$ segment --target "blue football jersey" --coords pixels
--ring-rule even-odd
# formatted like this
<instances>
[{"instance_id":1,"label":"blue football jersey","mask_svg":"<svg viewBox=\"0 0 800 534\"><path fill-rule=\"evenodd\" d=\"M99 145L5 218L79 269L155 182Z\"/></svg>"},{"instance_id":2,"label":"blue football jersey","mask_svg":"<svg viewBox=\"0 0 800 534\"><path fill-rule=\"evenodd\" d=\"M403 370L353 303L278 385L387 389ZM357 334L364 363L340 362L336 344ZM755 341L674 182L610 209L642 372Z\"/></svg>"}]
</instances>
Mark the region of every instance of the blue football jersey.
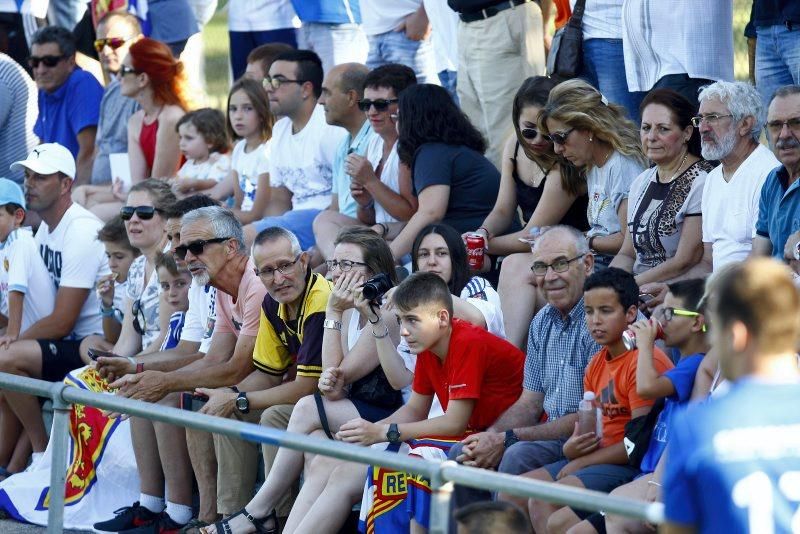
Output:
<instances>
[{"instance_id":1,"label":"blue football jersey","mask_svg":"<svg viewBox=\"0 0 800 534\"><path fill-rule=\"evenodd\" d=\"M669 522L693 526L701 532L772 534L800 532L800 384L766 383L747 378L733 385L727 394L703 404L691 406L672 417L664 487L666 515Z\"/></svg>"}]
</instances>

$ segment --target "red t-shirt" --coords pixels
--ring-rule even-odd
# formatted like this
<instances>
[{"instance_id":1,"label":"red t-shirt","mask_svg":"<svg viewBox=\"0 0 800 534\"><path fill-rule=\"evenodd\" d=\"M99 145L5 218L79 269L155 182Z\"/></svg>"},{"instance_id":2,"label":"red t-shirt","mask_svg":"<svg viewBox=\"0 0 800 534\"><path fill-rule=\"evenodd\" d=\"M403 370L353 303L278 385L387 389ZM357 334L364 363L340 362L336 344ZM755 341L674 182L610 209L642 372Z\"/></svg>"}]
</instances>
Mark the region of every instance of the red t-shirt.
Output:
<instances>
[{"instance_id":1,"label":"red t-shirt","mask_svg":"<svg viewBox=\"0 0 800 534\"><path fill-rule=\"evenodd\" d=\"M481 431L493 424L500 415L517 400L521 393L525 355L516 347L483 329L461 320L453 319L451 336L447 355L443 362L429 350L418 353L412 390L423 395L436 395L445 411L450 399L477 399L468 423L468 428L473 431Z\"/></svg>"},{"instance_id":2,"label":"red t-shirt","mask_svg":"<svg viewBox=\"0 0 800 534\"><path fill-rule=\"evenodd\" d=\"M655 401L643 399L637 394L636 377L638 349L630 350L612 359L607 347L603 347L592 359L586 369L584 379L584 391L594 391L601 404L603 412L603 435L601 446L605 447L623 441L625 426L631 419L632 412L637 409L653 405ZM662 374L673 367L671 360L659 349L655 347L653 361L655 369Z\"/></svg>"}]
</instances>

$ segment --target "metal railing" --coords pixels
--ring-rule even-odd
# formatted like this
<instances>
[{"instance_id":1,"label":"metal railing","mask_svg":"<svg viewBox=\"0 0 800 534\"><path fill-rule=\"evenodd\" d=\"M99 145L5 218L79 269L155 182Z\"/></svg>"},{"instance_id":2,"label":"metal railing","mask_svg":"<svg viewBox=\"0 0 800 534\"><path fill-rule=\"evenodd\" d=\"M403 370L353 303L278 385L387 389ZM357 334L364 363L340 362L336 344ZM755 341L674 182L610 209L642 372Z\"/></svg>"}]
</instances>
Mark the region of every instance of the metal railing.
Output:
<instances>
[{"instance_id":1,"label":"metal railing","mask_svg":"<svg viewBox=\"0 0 800 534\"><path fill-rule=\"evenodd\" d=\"M111 411L229 436L255 442L269 444L322 455L348 461L386 467L423 476L429 479L433 496L429 531L434 534L447 534L450 511L450 498L453 483L465 486L533 498L588 510L600 510L658 524L663 522L663 505L616 497L604 493L562 485L545 483L522 477L503 474L488 470L462 466L450 461L439 463L335 441L263 427L259 425L221 418L106 394L91 392L67 385L0 373L0 388L51 399L53 403L53 421L51 433L50 501L48 514L48 533L62 533L64 505L64 492L52 491L53 488L64 487L67 468L68 434L68 414L71 404L89 405Z\"/></svg>"}]
</instances>

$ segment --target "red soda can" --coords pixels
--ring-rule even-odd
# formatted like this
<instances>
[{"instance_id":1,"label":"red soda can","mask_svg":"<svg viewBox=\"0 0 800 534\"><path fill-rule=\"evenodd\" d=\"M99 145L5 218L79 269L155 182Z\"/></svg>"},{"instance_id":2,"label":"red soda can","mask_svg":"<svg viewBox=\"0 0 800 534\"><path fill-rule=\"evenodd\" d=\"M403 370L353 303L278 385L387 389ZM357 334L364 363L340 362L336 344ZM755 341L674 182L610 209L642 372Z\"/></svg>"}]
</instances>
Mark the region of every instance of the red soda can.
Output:
<instances>
[{"instance_id":1,"label":"red soda can","mask_svg":"<svg viewBox=\"0 0 800 534\"><path fill-rule=\"evenodd\" d=\"M477 271L483 268L484 261L485 239L483 235L478 233L468 233L466 237L466 246L469 266L472 271Z\"/></svg>"},{"instance_id":2,"label":"red soda can","mask_svg":"<svg viewBox=\"0 0 800 534\"><path fill-rule=\"evenodd\" d=\"M623 343L627 350L632 350L637 348L636 334L633 330L629 329L623 331L622 338ZM651 319L655 322L657 328L656 333L655 340L664 339L664 333L663 328L659 321L655 319Z\"/></svg>"}]
</instances>

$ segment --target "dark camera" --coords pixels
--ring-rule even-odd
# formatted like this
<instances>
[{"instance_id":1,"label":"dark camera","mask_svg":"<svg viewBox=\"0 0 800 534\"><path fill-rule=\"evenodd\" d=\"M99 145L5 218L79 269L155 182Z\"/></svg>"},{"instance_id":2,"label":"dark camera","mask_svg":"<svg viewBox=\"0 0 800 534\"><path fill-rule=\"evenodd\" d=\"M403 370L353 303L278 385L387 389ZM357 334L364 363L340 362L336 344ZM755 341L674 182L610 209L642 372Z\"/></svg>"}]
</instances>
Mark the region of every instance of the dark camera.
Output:
<instances>
[{"instance_id":1,"label":"dark camera","mask_svg":"<svg viewBox=\"0 0 800 534\"><path fill-rule=\"evenodd\" d=\"M366 281L362 288L362 294L367 300L374 304L379 304L384 294L393 287L393 282L387 274L383 273L379 273Z\"/></svg>"}]
</instances>

